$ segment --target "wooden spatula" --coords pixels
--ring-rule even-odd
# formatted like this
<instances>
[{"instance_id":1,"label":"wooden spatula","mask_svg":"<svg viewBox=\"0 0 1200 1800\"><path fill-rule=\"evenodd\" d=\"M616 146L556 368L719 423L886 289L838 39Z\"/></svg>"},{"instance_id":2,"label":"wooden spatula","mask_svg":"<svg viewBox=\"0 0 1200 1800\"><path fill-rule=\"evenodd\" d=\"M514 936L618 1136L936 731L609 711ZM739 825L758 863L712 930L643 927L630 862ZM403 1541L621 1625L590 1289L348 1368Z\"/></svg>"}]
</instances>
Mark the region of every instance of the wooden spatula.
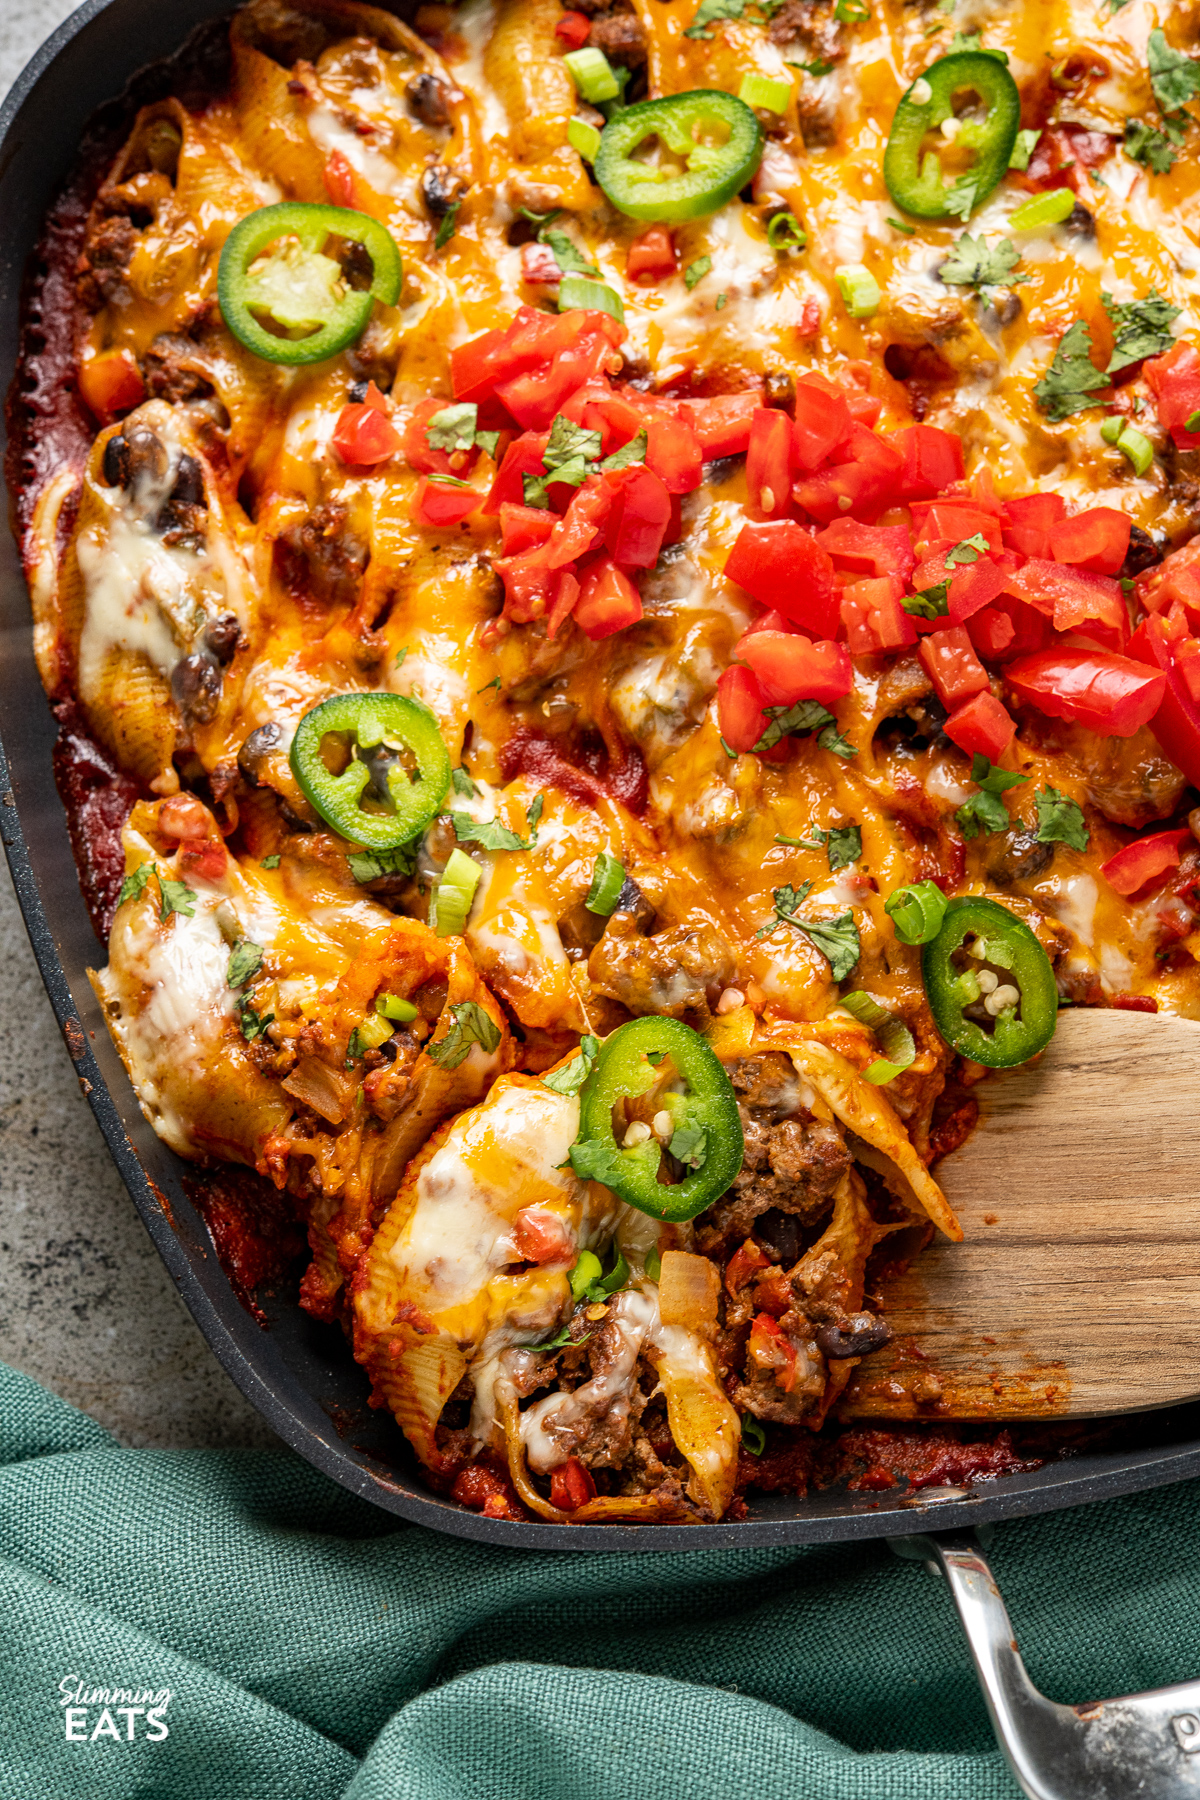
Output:
<instances>
[{"instance_id":1,"label":"wooden spatula","mask_svg":"<svg viewBox=\"0 0 1200 1800\"><path fill-rule=\"evenodd\" d=\"M1050 1047L1035 1065L993 1075L976 1087L981 1121L969 1140L935 1171L966 1232L957 1246L939 1237L907 1270L881 1287L895 1341L857 1366L838 1416L845 1418L1007 1419L1099 1415L1156 1407L1200 1396L1200 1023L1165 1015L1089 1009L1064 1013Z\"/></svg>"}]
</instances>

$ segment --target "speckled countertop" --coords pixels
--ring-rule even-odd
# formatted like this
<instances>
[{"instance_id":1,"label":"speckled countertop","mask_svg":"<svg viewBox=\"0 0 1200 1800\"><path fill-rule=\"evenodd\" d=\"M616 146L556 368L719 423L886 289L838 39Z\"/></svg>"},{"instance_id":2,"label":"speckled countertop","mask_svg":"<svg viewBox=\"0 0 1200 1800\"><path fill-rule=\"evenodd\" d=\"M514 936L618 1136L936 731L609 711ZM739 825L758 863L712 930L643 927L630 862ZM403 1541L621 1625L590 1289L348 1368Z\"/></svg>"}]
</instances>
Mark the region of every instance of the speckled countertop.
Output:
<instances>
[{"instance_id":1,"label":"speckled countertop","mask_svg":"<svg viewBox=\"0 0 1200 1800\"><path fill-rule=\"evenodd\" d=\"M169 1446L270 1443L277 1440L223 1373L178 1297L124 1189L81 1092L36 967L4 863L0 855L0 1016L8 1028L0 1032L0 1359L24 1370L97 1419L126 1444ZM72 10L71 0L0 0L0 95L7 89L40 44Z\"/></svg>"}]
</instances>

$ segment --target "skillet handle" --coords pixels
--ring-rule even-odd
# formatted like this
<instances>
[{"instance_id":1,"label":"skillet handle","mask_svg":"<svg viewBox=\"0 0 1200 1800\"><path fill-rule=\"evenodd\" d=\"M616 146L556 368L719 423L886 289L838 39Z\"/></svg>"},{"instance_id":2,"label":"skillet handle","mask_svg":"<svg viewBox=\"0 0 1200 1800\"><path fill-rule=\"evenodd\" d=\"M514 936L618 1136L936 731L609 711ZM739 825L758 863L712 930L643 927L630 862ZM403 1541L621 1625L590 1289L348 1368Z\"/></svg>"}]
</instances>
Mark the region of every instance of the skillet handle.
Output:
<instances>
[{"instance_id":1,"label":"skillet handle","mask_svg":"<svg viewBox=\"0 0 1200 1800\"><path fill-rule=\"evenodd\" d=\"M968 1641L996 1737L1023 1792L1032 1800L1200 1800L1200 1679L1140 1694L1075 1706L1053 1703L1034 1687L1024 1667L1005 1605L973 1531L889 1539L890 1548L902 1557L919 1561L946 1578Z\"/></svg>"}]
</instances>

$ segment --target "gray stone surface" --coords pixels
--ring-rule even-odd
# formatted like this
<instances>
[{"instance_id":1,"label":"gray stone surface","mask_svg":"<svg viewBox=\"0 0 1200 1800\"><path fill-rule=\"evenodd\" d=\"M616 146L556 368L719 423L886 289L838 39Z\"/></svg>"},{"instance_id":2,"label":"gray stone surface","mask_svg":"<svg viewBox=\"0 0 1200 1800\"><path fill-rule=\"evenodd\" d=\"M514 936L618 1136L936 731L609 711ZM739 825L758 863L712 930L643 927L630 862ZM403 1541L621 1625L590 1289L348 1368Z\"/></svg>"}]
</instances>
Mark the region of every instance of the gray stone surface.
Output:
<instances>
[{"instance_id":1,"label":"gray stone surface","mask_svg":"<svg viewBox=\"0 0 1200 1800\"><path fill-rule=\"evenodd\" d=\"M268 1443L278 1441L224 1374L179 1299L121 1183L79 1087L36 968L4 862L0 856L0 1227L0 1359L24 1370L97 1419L126 1444L172 1446ZM61 0L0 0L0 94L6 90L37 47L73 8Z\"/></svg>"}]
</instances>

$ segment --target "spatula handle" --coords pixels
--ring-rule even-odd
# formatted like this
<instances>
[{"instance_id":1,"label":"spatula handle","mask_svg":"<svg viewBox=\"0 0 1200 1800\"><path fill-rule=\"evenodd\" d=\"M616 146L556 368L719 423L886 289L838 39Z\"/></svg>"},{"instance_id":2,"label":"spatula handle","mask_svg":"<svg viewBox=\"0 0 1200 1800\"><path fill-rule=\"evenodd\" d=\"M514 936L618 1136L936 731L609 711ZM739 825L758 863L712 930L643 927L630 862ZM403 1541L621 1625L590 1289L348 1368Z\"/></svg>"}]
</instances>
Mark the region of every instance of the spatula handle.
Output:
<instances>
[{"instance_id":1,"label":"spatula handle","mask_svg":"<svg viewBox=\"0 0 1200 1800\"><path fill-rule=\"evenodd\" d=\"M1033 1686L1022 1662L1007 1611L976 1534L968 1531L892 1539L889 1546L900 1556L921 1562L946 1578L965 1631L997 1739L1023 1792L1033 1800L1200 1800L1200 1680L1133 1695L1073 1706L1053 1703Z\"/></svg>"}]
</instances>

